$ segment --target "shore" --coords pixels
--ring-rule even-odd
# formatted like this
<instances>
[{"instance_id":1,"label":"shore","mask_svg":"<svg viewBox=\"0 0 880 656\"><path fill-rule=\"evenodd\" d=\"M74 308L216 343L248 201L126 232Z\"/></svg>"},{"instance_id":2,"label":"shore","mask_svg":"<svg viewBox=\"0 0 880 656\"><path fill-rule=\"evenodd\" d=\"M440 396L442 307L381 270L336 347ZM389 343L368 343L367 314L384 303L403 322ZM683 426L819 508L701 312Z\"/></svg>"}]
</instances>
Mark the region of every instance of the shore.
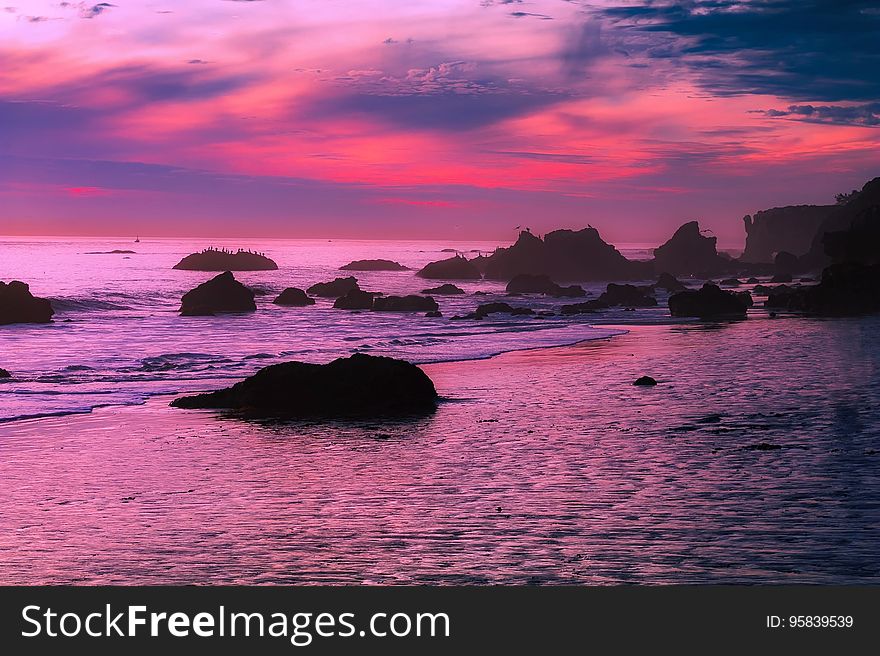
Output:
<instances>
[{"instance_id":1,"label":"shore","mask_svg":"<svg viewBox=\"0 0 880 656\"><path fill-rule=\"evenodd\" d=\"M247 422L212 413L168 408L169 397L155 397L143 406L100 408L89 414L14 422L0 427L0 582L5 584L318 583L420 584L565 583L876 583L880 574L880 476L877 465L880 388L876 385L880 336L876 319L834 321L752 319L729 324L625 326L626 334L567 347L512 352L488 359L424 365L444 400L432 417L407 422L301 423ZM660 381L655 388L634 387L631 382L645 373Z\"/></svg>"}]
</instances>

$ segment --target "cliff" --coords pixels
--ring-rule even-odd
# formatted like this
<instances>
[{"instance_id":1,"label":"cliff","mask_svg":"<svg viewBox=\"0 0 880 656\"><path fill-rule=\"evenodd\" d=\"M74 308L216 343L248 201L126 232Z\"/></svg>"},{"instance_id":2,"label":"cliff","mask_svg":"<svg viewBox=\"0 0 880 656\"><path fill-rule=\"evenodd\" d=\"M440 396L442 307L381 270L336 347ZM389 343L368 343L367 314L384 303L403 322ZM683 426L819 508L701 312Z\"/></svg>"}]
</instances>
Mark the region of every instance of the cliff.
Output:
<instances>
[{"instance_id":1,"label":"cliff","mask_svg":"<svg viewBox=\"0 0 880 656\"><path fill-rule=\"evenodd\" d=\"M757 212L753 217L748 215L743 218L747 235L745 250L740 258L741 262L756 263L771 263L777 252L784 251L799 256L803 255L809 251L813 238L822 222L835 210L836 206L797 205L774 208Z\"/></svg>"}]
</instances>

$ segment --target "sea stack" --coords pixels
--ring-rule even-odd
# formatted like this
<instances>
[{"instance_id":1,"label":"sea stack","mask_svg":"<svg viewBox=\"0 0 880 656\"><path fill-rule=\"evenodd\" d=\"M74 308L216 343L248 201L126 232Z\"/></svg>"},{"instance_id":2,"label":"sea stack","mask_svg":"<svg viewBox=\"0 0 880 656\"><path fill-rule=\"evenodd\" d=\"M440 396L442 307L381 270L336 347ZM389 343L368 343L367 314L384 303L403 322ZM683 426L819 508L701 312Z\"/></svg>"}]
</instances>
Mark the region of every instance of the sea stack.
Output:
<instances>
[{"instance_id":1,"label":"sea stack","mask_svg":"<svg viewBox=\"0 0 880 656\"><path fill-rule=\"evenodd\" d=\"M5 325L19 323L47 323L51 321L54 313L50 300L34 297L31 293L27 284L20 281L12 281L8 284L0 281L0 325Z\"/></svg>"},{"instance_id":2,"label":"sea stack","mask_svg":"<svg viewBox=\"0 0 880 656\"><path fill-rule=\"evenodd\" d=\"M210 393L180 398L171 403L173 407L195 409L234 409L250 414L272 415L293 418L374 418L431 413L436 407L437 393L431 380L420 368L406 361L357 353L322 365L294 361L269 366L229 388Z\"/></svg>"},{"instance_id":3,"label":"sea stack","mask_svg":"<svg viewBox=\"0 0 880 656\"><path fill-rule=\"evenodd\" d=\"M430 263L421 269L416 275L422 278L433 279L462 280L477 280L482 278L480 271L470 262L464 257L458 255L448 259Z\"/></svg>"},{"instance_id":4,"label":"sea stack","mask_svg":"<svg viewBox=\"0 0 880 656\"><path fill-rule=\"evenodd\" d=\"M191 254L185 257L172 268L180 270L201 271L213 272L218 271L244 271L277 270L278 265L264 254L240 249L236 251L221 249L208 248L198 253Z\"/></svg>"},{"instance_id":5,"label":"sea stack","mask_svg":"<svg viewBox=\"0 0 880 656\"><path fill-rule=\"evenodd\" d=\"M233 313L252 312L256 310L253 292L235 279L231 272L227 271L191 290L182 297L180 313L185 316L209 316L218 313Z\"/></svg>"}]
</instances>

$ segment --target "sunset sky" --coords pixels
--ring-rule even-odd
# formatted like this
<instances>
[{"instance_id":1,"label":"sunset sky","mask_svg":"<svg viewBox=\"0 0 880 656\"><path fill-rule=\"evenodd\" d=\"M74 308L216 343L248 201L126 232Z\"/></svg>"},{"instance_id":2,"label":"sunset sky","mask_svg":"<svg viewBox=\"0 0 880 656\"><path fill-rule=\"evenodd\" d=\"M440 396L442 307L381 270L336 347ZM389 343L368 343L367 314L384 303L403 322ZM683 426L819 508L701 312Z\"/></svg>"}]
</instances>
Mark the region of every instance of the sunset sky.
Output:
<instances>
[{"instance_id":1,"label":"sunset sky","mask_svg":"<svg viewBox=\"0 0 880 656\"><path fill-rule=\"evenodd\" d=\"M833 202L833 196L880 175L880 11L876 2L694 0L681 3L482 0L115 0L111 3L0 0L0 234L91 234L155 236L420 237L511 239L518 224L537 232L593 224L610 242L661 242L683 221L697 218L728 246L743 243L742 215L776 205Z\"/></svg>"}]
</instances>

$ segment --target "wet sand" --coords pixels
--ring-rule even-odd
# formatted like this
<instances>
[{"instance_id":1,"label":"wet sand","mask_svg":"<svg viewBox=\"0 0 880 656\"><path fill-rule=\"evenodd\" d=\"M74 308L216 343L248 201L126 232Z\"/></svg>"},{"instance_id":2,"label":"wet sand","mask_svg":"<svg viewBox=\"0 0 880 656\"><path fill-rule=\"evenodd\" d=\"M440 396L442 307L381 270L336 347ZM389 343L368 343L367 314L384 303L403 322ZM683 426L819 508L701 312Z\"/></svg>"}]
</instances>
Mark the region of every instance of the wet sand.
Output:
<instances>
[{"instance_id":1,"label":"wet sand","mask_svg":"<svg viewBox=\"0 0 880 656\"><path fill-rule=\"evenodd\" d=\"M433 416L409 422L313 423L246 422L209 412L169 409L169 397L156 397L143 406L103 408L90 414L15 422L0 426L0 582L8 584L313 583L546 583L876 583L880 574L880 455L878 321L749 320L728 325L627 326L628 334L575 346L508 353L491 359L424 365L444 400ZM634 387L631 382L646 373L661 382L655 388Z\"/></svg>"}]
</instances>

